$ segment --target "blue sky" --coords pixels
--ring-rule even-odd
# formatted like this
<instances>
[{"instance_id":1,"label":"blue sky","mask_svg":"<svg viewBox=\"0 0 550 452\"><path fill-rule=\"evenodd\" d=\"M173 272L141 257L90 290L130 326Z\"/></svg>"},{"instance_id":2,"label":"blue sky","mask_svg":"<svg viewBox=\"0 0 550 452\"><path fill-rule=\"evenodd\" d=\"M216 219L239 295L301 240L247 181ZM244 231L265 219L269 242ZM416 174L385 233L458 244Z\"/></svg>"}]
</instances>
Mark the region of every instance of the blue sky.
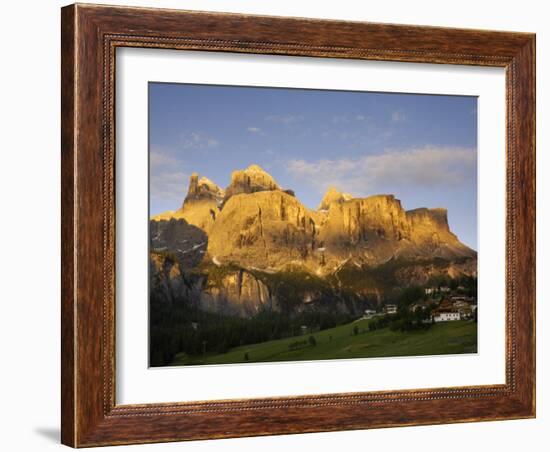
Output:
<instances>
[{"instance_id":1,"label":"blue sky","mask_svg":"<svg viewBox=\"0 0 550 452\"><path fill-rule=\"evenodd\" d=\"M448 209L450 227L464 243L477 250L477 97L463 96L419 95L339 91L149 83L150 211L151 215L179 208L187 192L188 179L193 171L205 176L224 188L229 184L231 172L255 164L262 166L285 188L291 188L307 207L316 208L329 185L359 197L383 193L394 194L407 210L422 207L444 207Z\"/></svg>"}]
</instances>

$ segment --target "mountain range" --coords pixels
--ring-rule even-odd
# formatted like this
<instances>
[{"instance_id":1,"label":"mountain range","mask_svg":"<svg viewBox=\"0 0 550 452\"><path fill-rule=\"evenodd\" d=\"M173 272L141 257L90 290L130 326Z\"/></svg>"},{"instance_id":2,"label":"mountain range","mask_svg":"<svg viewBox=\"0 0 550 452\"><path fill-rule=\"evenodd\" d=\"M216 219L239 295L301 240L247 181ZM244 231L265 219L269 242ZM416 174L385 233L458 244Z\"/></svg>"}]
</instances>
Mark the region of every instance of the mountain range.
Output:
<instances>
[{"instance_id":1,"label":"mountain range","mask_svg":"<svg viewBox=\"0 0 550 452\"><path fill-rule=\"evenodd\" d=\"M319 310L357 313L381 303L397 288L469 276L477 276L477 253L461 242L450 229L445 208L405 210L395 195L387 194L358 198L329 186L316 211L305 207L291 190L282 188L271 175L256 164L245 169L233 171L229 186L223 189L210 180L195 173L190 177L187 195L179 209L162 213L150 218L150 267L151 297L162 302L183 302L220 314L249 317L266 308L288 313Z\"/></svg>"}]
</instances>

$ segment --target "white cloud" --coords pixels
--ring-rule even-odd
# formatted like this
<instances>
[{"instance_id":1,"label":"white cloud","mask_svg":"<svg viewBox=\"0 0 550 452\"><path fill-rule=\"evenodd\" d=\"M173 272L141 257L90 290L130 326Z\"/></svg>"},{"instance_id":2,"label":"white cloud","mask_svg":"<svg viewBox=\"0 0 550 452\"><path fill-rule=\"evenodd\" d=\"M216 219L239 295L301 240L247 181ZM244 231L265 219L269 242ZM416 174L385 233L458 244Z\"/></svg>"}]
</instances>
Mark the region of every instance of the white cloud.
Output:
<instances>
[{"instance_id":1,"label":"white cloud","mask_svg":"<svg viewBox=\"0 0 550 452\"><path fill-rule=\"evenodd\" d=\"M334 124L348 124L354 122L352 121L361 122L370 121L371 117L361 114L358 114L354 115L336 115L332 117L331 122Z\"/></svg>"},{"instance_id":2,"label":"white cloud","mask_svg":"<svg viewBox=\"0 0 550 452\"><path fill-rule=\"evenodd\" d=\"M264 120L270 122L278 123L286 125L303 121L304 117L302 115L282 114L280 115L270 115L265 117Z\"/></svg>"},{"instance_id":3,"label":"white cloud","mask_svg":"<svg viewBox=\"0 0 550 452\"><path fill-rule=\"evenodd\" d=\"M371 193L379 187L388 185L406 187L442 187L455 186L468 181L475 177L476 153L475 149L465 148L441 147L426 146L422 148L416 148L400 151L392 150L380 154L370 155L352 159L344 158L335 160L325 159L315 161L291 160L287 162L287 171L294 176L317 188L322 193L328 185L333 185L342 190L361 196Z\"/></svg>"},{"instance_id":4,"label":"white cloud","mask_svg":"<svg viewBox=\"0 0 550 452\"><path fill-rule=\"evenodd\" d=\"M168 154L166 151L155 149L150 152L149 157L149 162L151 170L165 167L171 167L178 164L177 159Z\"/></svg>"},{"instance_id":5,"label":"white cloud","mask_svg":"<svg viewBox=\"0 0 550 452\"><path fill-rule=\"evenodd\" d=\"M347 116L343 115L337 115L332 117L332 123L335 124L345 124L350 122L350 120Z\"/></svg>"},{"instance_id":6,"label":"white cloud","mask_svg":"<svg viewBox=\"0 0 550 452\"><path fill-rule=\"evenodd\" d=\"M260 133L263 131L260 128L256 127L248 127L247 130L248 132L253 133Z\"/></svg>"},{"instance_id":7,"label":"white cloud","mask_svg":"<svg viewBox=\"0 0 550 452\"><path fill-rule=\"evenodd\" d=\"M406 120L406 117L404 113L400 111L393 111L391 115L391 121L394 122L401 122Z\"/></svg>"},{"instance_id":8,"label":"white cloud","mask_svg":"<svg viewBox=\"0 0 550 452\"><path fill-rule=\"evenodd\" d=\"M187 190L189 175L184 172L178 171L176 172L166 172L152 173L150 177L150 195L151 199L174 204L174 209L179 208L183 201Z\"/></svg>"},{"instance_id":9,"label":"white cloud","mask_svg":"<svg viewBox=\"0 0 550 452\"><path fill-rule=\"evenodd\" d=\"M178 208L183 201L187 188L189 178L189 174L182 168L182 164L165 149L157 147L152 149L149 156L150 170L150 196L152 200L174 203L174 208Z\"/></svg>"},{"instance_id":10,"label":"white cloud","mask_svg":"<svg viewBox=\"0 0 550 452\"><path fill-rule=\"evenodd\" d=\"M202 132L193 131L191 132L184 132L181 136L181 145L183 149L203 149L216 147L219 145L219 141L214 138L209 136Z\"/></svg>"}]
</instances>

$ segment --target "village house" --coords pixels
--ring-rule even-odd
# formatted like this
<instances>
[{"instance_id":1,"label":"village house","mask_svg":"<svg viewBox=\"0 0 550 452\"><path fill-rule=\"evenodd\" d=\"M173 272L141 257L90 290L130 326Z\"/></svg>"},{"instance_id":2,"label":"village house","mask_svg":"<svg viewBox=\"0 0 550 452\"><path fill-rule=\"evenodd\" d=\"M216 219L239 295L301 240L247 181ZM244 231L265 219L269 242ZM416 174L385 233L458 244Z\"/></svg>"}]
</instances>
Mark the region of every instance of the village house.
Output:
<instances>
[{"instance_id":1,"label":"village house","mask_svg":"<svg viewBox=\"0 0 550 452\"><path fill-rule=\"evenodd\" d=\"M461 319L460 314L457 310L441 311L437 310L437 311L432 312L432 317L434 322L439 323L437 322L453 321L457 321Z\"/></svg>"},{"instance_id":2,"label":"village house","mask_svg":"<svg viewBox=\"0 0 550 452\"><path fill-rule=\"evenodd\" d=\"M428 287L424 289L425 294L430 295L436 293L437 289L437 288L432 287Z\"/></svg>"},{"instance_id":3,"label":"village house","mask_svg":"<svg viewBox=\"0 0 550 452\"><path fill-rule=\"evenodd\" d=\"M454 307L453 303L449 300L443 300L437 308L432 311L432 318L435 323L441 322L452 321L457 321L461 319L461 315L458 309Z\"/></svg>"},{"instance_id":4,"label":"village house","mask_svg":"<svg viewBox=\"0 0 550 452\"><path fill-rule=\"evenodd\" d=\"M376 314L377 312L374 310L370 309L366 309L362 318L365 319L369 319L373 318Z\"/></svg>"},{"instance_id":5,"label":"village house","mask_svg":"<svg viewBox=\"0 0 550 452\"><path fill-rule=\"evenodd\" d=\"M393 314L397 313L397 305L393 304L386 304L384 308L384 312L387 314Z\"/></svg>"}]
</instances>

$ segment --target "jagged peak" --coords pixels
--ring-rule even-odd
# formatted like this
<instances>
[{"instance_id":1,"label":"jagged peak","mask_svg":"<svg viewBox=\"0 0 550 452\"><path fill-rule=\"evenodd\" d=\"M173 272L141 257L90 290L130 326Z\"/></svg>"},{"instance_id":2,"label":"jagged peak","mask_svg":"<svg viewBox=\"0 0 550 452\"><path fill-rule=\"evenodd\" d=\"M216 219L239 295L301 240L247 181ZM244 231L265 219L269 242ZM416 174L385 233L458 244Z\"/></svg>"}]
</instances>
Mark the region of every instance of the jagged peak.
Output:
<instances>
[{"instance_id":1,"label":"jagged peak","mask_svg":"<svg viewBox=\"0 0 550 452\"><path fill-rule=\"evenodd\" d=\"M243 171L248 172L256 172L268 174L262 167L256 164L251 164Z\"/></svg>"},{"instance_id":2,"label":"jagged peak","mask_svg":"<svg viewBox=\"0 0 550 452\"><path fill-rule=\"evenodd\" d=\"M222 195L226 191L223 189L215 183L203 175L198 181L198 185L207 187L210 191L215 192L221 193Z\"/></svg>"},{"instance_id":3,"label":"jagged peak","mask_svg":"<svg viewBox=\"0 0 550 452\"><path fill-rule=\"evenodd\" d=\"M224 204L232 195L244 193L253 193L261 191L269 191L282 190L273 177L261 167L257 164L253 164L244 169L233 171L231 175L231 181L225 192Z\"/></svg>"},{"instance_id":4,"label":"jagged peak","mask_svg":"<svg viewBox=\"0 0 550 452\"><path fill-rule=\"evenodd\" d=\"M195 172L190 175L187 195L184 201L184 205L190 201L206 199L221 200L225 194L225 191L205 176L202 176L199 180L199 174Z\"/></svg>"},{"instance_id":5,"label":"jagged peak","mask_svg":"<svg viewBox=\"0 0 550 452\"><path fill-rule=\"evenodd\" d=\"M329 196L336 195L334 196L339 196L342 194L334 185L330 185L326 191L324 196L326 197Z\"/></svg>"},{"instance_id":6,"label":"jagged peak","mask_svg":"<svg viewBox=\"0 0 550 452\"><path fill-rule=\"evenodd\" d=\"M330 185L324 195L320 204L317 210L327 210L332 202L344 202L353 199L352 195L348 193L343 193L338 190L334 185Z\"/></svg>"},{"instance_id":7,"label":"jagged peak","mask_svg":"<svg viewBox=\"0 0 550 452\"><path fill-rule=\"evenodd\" d=\"M280 188L271 174L270 174L260 166L256 164L251 164L246 168L241 170L237 170L232 172L232 183L239 180L242 175L245 175L251 178L251 182L256 183L260 183L266 185L276 186L278 190Z\"/></svg>"},{"instance_id":8,"label":"jagged peak","mask_svg":"<svg viewBox=\"0 0 550 452\"><path fill-rule=\"evenodd\" d=\"M418 208L406 211L406 214L410 219L420 221L426 221L426 220L434 222L443 226L447 229L449 229L448 220L448 212L446 208Z\"/></svg>"}]
</instances>

